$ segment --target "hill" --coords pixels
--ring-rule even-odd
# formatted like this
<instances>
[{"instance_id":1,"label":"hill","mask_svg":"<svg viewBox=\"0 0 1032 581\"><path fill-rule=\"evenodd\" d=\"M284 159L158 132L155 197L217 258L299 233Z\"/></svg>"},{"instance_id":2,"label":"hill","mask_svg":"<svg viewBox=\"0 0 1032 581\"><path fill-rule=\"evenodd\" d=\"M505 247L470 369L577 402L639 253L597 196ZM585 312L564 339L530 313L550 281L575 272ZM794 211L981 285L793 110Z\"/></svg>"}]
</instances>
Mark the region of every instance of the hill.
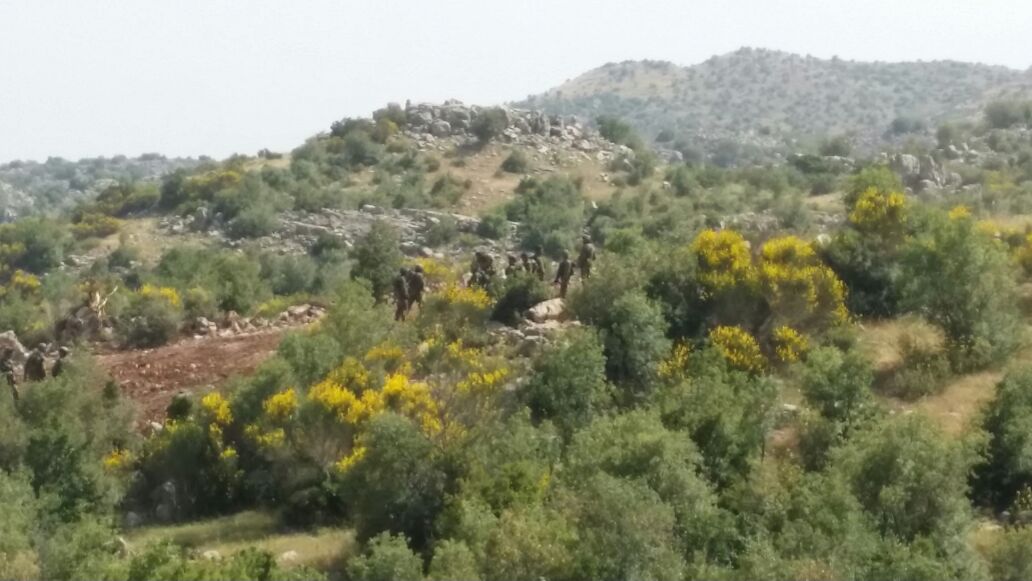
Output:
<instances>
[{"instance_id":1,"label":"hill","mask_svg":"<svg viewBox=\"0 0 1032 581\"><path fill-rule=\"evenodd\" d=\"M7 222L17 216L33 213L44 213L69 208L81 201L90 199L107 187L121 182L134 181L153 181L166 173L179 169L190 169L199 165L205 159L181 158L168 158L159 154L152 153L133 158L123 156L88 158L72 161L57 157L52 157L43 162L29 161L13 161L0 165L0 219Z\"/></svg>"},{"instance_id":2,"label":"hill","mask_svg":"<svg viewBox=\"0 0 1032 581\"><path fill-rule=\"evenodd\" d=\"M990 100L1028 91L1032 85L1032 74L1002 67L949 61L889 63L848 61L836 58L828 60L768 50L745 48L686 68L662 61L632 61L609 63L518 104L560 114L611 115L626 119L647 135L656 136L666 130L689 145L713 152L723 141L773 150L803 141L843 133L854 136L856 144L869 151L894 134L930 128L945 120L972 117Z\"/></svg>"}]
</instances>

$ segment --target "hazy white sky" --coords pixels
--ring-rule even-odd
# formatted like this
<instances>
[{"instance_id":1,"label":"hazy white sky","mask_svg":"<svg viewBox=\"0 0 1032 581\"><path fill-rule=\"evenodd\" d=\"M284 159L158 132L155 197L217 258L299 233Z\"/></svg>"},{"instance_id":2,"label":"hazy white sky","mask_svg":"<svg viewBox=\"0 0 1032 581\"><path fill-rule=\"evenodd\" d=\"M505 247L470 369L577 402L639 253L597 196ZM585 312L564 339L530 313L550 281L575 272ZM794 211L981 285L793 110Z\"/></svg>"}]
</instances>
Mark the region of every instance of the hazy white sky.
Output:
<instances>
[{"instance_id":1,"label":"hazy white sky","mask_svg":"<svg viewBox=\"0 0 1032 581\"><path fill-rule=\"evenodd\" d=\"M261 149L288 150L343 116L365 115L389 101L458 99L479 104L499 103L539 93L604 62L648 58L691 64L744 45L856 60L975 60L1022 69L1032 66L1032 0L506 0L367 0L253 0L0 0L0 161L158 152L173 155L251 153Z\"/></svg>"}]
</instances>

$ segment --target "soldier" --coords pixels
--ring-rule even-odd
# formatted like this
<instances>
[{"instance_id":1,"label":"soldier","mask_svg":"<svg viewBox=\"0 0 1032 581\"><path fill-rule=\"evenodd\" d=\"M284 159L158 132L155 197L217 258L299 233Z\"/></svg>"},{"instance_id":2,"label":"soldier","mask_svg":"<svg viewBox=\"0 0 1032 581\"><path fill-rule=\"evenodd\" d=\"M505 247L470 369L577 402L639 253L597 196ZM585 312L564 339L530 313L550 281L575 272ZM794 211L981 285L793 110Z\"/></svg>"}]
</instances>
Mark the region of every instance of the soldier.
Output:
<instances>
[{"instance_id":1,"label":"soldier","mask_svg":"<svg viewBox=\"0 0 1032 581\"><path fill-rule=\"evenodd\" d=\"M486 288L495 274L493 261L492 257L483 251L477 251L475 254L473 267L470 282L470 286L477 286L482 288Z\"/></svg>"},{"instance_id":2,"label":"soldier","mask_svg":"<svg viewBox=\"0 0 1032 581\"><path fill-rule=\"evenodd\" d=\"M530 255L526 251L522 251L520 255L521 266L523 271L528 274L532 272L532 266L530 262Z\"/></svg>"},{"instance_id":3,"label":"soldier","mask_svg":"<svg viewBox=\"0 0 1032 581\"><path fill-rule=\"evenodd\" d=\"M530 261L531 265L531 273L539 278L539 280L545 281L545 273L543 263L541 256L543 252L540 246L535 249L535 251Z\"/></svg>"},{"instance_id":4,"label":"soldier","mask_svg":"<svg viewBox=\"0 0 1032 581\"><path fill-rule=\"evenodd\" d=\"M577 261L577 265L581 275L582 279L586 279L590 277L592 266L596 256L596 251L594 246L591 242L591 238L586 235L582 237L582 246Z\"/></svg>"},{"instance_id":5,"label":"soldier","mask_svg":"<svg viewBox=\"0 0 1032 581\"><path fill-rule=\"evenodd\" d=\"M511 278L516 277L520 269L520 266L517 261L517 257L513 254L508 254L507 259L508 263L504 271L506 278Z\"/></svg>"},{"instance_id":6,"label":"soldier","mask_svg":"<svg viewBox=\"0 0 1032 581\"><path fill-rule=\"evenodd\" d=\"M562 259L557 268L556 276L553 285L559 285L559 298L565 298L570 280L574 271L574 266L570 260L568 252L564 251L562 254Z\"/></svg>"},{"instance_id":7,"label":"soldier","mask_svg":"<svg viewBox=\"0 0 1032 581\"><path fill-rule=\"evenodd\" d=\"M66 345L59 348L59 356L52 368L51 373L52 377L56 378L60 376L63 372L66 357L72 352Z\"/></svg>"},{"instance_id":8,"label":"soldier","mask_svg":"<svg viewBox=\"0 0 1032 581\"><path fill-rule=\"evenodd\" d=\"M2 374L10 389L14 402L17 404L19 397L13 357L14 351L10 348L6 348L0 356L0 374Z\"/></svg>"},{"instance_id":9,"label":"soldier","mask_svg":"<svg viewBox=\"0 0 1032 581\"><path fill-rule=\"evenodd\" d=\"M408 296L407 269L402 267L398 275L393 282L393 295L396 306L395 317L395 321L403 321L408 308Z\"/></svg>"},{"instance_id":10,"label":"soldier","mask_svg":"<svg viewBox=\"0 0 1032 581\"><path fill-rule=\"evenodd\" d=\"M30 354L26 360L24 368L24 377L25 381L41 381L46 378L45 361L45 355L47 347L45 343L40 343Z\"/></svg>"},{"instance_id":11,"label":"soldier","mask_svg":"<svg viewBox=\"0 0 1032 581\"><path fill-rule=\"evenodd\" d=\"M423 296L426 284L422 266L416 264L409 272L406 280L407 286L407 301L408 299L407 309L410 310L417 303L422 310Z\"/></svg>"}]
</instances>

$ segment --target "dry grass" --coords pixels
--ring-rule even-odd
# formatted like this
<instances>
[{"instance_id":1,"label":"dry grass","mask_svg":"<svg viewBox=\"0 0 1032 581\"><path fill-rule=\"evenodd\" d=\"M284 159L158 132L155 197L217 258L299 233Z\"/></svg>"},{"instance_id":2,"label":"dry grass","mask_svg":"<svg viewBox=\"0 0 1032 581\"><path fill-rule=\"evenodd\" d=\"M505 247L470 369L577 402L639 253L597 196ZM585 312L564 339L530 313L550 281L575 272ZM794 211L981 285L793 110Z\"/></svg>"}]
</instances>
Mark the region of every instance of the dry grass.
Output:
<instances>
[{"instance_id":1,"label":"dry grass","mask_svg":"<svg viewBox=\"0 0 1032 581\"><path fill-rule=\"evenodd\" d=\"M941 346L943 342L942 332L932 325L916 317L903 317L896 319L863 322L859 326L860 330L859 343L860 348L867 356L876 371L881 373L890 371L902 363L900 346L901 340L910 339L923 346L936 347Z\"/></svg>"},{"instance_id":2,"label":"dry grass","mask_svg":"<svg viewBox=\"0 0 1032 581\"><path fill-rule=\"evenodd\" d=\"M126 536L130 544L135 546L144 545L166 539L199 552L214 550L226 557L250 546L267 551L277 557L291 550L297 552L297 559L283 565L304 565L323 570L336 569L341 561L355 552L356 544L353 531L345 529L320 529L312 531L285 531L280 528L277 519L268 513L253 511L248 511L229 516L179 525L146 527L130 531Z\"/></svg>"}]
</instances>

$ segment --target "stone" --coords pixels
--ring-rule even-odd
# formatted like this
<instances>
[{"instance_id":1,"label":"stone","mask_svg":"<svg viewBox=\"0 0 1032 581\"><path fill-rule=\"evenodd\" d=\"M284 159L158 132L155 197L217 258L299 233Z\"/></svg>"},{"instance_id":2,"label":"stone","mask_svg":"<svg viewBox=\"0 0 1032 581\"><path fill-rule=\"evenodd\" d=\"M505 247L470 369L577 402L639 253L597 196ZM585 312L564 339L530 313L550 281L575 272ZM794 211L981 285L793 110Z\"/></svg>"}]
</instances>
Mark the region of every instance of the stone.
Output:
<instances>
[{"instance_id":1,"label":"stone","mask_svg":"<svg viewBox=\"0 0 1032 581\"><path fill-rule=\"evenodd\" d=\"M435 120L430 126L430 133L436 137L445 137L451 135L452 131L451 124L443 120Z\"/></svg>"},{"instance_id":2,"label":"stone","mask_svg":"<svg viewBox=\"0 0 1032 581\"><path fill-rule=\"evenodd\" d=\"M312 309L311 305L307 304L302 304L289 307L287 311L291 317L300 317L306 315Z\"/></svg>"},{"instance_id":3,"label":"stone","mask_svg":"<svg viewBox=\"0 0 1032 581\"><path fill-rule=\"evenodd\" d=\"M897 154L891 158L891 167L897 173L899 173L905 182L914 180L918 178L921 172L921 165L920 161L916 156L908 154Z\"/></svg>"},{"instance_id":4,"label":"stone","mask_svg":"<svg viewBox=\"0 0 1032 581\"><path fill-rule=\"evenodd\" d=\"M204 560L213 561L222 561L222 556L220 552L211 548L210 550L204 551L201 556Z\"/></svg>"},{"instance_id":5,"label":"stone","mask_svg":"<svg viewBox=\"0 0 1032 581\"><path fill-rule=\"evenodd\" d=\"M28 352L25 347L21 344L13 330L9 330L4 332L0 333L0 349L11 349L13 352L13 360L17 363L23 363L28 356Z\"/></svg>"},{"instance_id":6,"label":"stone","mask_svg":"<svg viewBox=\"0 0 1032 581\"><path fill-rule=\"evenodd\" d=\"M298 552L294 550L289 550L284 552L277 557L277 562L282 565L290 564L294 564L299 560L300 556Z\"/></svg>"},{"instance_id":7,"label":"stone","mask_svg":"<svg viewBox=\"0 0 1032 581\"><path fill-rule=\"evenodd\" d=\"M123 526L126 528L135 528L140 526L144 523L144 519L140 514L133 511L128 511L123 518Z\"/></svg>"},{"instance_id":8,"label":"stone","mask_svg":"<svg viewBox=\"0 0 1032 581\"><path fill-rule=\"evenodd\" d=\"M559 298L555 298L540 303L532 307L529 311L529 315L531 320L539 323L551 320L558 320L563 316L565 309L565 304L563 299Z\"/></svg>"}]
</instances>

